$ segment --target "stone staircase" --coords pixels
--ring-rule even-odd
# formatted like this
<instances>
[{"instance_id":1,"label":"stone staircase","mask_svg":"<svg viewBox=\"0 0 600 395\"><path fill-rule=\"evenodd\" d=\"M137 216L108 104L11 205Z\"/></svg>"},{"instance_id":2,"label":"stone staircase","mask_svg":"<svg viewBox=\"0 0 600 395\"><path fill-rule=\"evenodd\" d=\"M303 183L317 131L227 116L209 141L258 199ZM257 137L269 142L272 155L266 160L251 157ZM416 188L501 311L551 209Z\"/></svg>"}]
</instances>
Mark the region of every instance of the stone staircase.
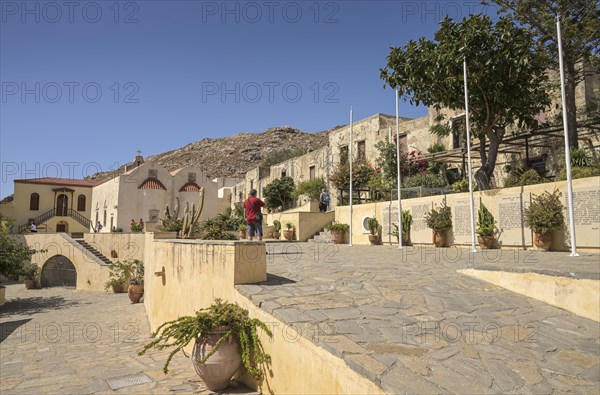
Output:
<instances>
[{"instance_id":1,"label":"stone staircase","mask_svg":"<svg viewBox=\"0 0 600 395\"><path fill-rule=\"evenodd\" d=\"M75 241L94 255L99 259L105 263L111 265L112 261L101 253L101 252L97 250L85 241L82 239L75 239Z\"/></svg>"},{"instance_id":2,"label":"stone staircase","mask_svg":"<svg viewBox=\"0 0 600 395\"><path fill-rule=\"evenodd\" d=\"M330 231L329 231L324 228L321 229L321 230L314 235L309 239L308 238L307 242L312 243L330 243L331 241L331 235Z\"/></svg>"}]
</instances>

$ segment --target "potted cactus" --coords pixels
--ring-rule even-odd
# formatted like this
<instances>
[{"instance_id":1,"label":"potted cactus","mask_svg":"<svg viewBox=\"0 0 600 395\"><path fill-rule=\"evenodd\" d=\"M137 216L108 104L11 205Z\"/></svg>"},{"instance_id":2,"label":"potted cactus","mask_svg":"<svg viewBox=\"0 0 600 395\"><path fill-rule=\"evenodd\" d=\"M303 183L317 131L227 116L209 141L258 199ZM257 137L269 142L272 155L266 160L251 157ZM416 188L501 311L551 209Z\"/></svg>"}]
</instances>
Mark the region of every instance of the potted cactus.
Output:
<instances>
[{"instance_id":1,"label":"potted cactus","mask_svg":"<svg viewBox=\"0 0 600 395\"><path fill-rule=\"evenodd\" d=\"M367 227L370 233L369 236L369 240L371 245L375 245L379 244L379 223L376 217L370 217L368 218L367 219Z\"/></svg>"},{"instance_id":2,"label":"potted cactus","mask_svg":"<svg viewBox=\"0 0 600 395\"><path fill-rule=\"evenodd\" d=\"M410 240L410 233L413 220L412 216L409 210L403 210L402 213L402 245L410 245L411 241ZM399 228L396 223L392 223L395 229L391 233L391 235L396 237L398 242L399 232Z\"/></svg>"},{"instance_id":3,"label":"potted cactus","mask_svg":"<svg viewBox=\"0 0 600 395\"><path fill-rule=\"evenodd\" d=\"M168 204L166 205L163 218L161 218L161 223L160 230L167 231L173 231L178 232L176 237L190 239L194 238L198 232L198 222L202 213L204 204L204 187L199 190L200 200L199 208L196 211L196 206L194 202L190 208L188 201L186 204L183 217L179 219L179 210L180 206L178 197L177 199L173 213L170 212Z\"/></svg>"},{"instance_id":4,"label":"potted cactus","mask_svg":"<svg viewBox=\"0 0 600 395\"><path fill-rule=\"evenodd\" d=\"M496 246L496 239L494 236L496 229L496 222L493 216L485 206L482 202L478 211L478 219L476 232L478 235L478 241L480 248L485 249L494 249Z\"/></svg>"}]
</instances>

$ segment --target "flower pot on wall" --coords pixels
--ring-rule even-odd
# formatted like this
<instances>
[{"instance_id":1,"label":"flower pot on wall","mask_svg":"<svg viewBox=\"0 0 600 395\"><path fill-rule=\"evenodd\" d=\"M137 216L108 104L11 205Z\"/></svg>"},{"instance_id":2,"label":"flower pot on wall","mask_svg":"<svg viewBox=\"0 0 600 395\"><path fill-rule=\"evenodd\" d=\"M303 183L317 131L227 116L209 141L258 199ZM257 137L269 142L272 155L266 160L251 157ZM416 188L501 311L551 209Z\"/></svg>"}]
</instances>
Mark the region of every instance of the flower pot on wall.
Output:
<instances>
[{"instance_id":1,"label":"flower pot on wall","mask_svg":"<svg viewBox=\"0 0 600 395\"><path fill-rule=\"evenodd\" d=\"M273 232L273 239L278 239L276 240L280 239L280 232Z\"/></svg>"},{"instance_id":2,"label":"flower pot on wall","mask_svg":"<svg viewBox=\"0 0 600 395\"><path fill-rule=\"evenodd\" d=\"M202 379L210 391L215 391L224 389L228 387L232 377L241 368L241 358L238 352L238 342L231 336L221 344L214 354L207 359L205 363L199 363L204 357L212 351L215 345L225 332L225 330L212 332L197 340L192 351L192 363L196 372Z\"/></svg>"},{"instance_id":3,"label":"flower pot on wall","mask_svg":"<svg viewBox=\"0 0 600 395\"><path fill-rule=\"evenodd\" d=\"M447 239L447 237L446 232L438 232L434 231L433 234L433 244L437 247L446 247Z\"/></svg>"},{"instance_id":4,"label":"flower pot on wall","mask_svg":"<svg viewBox=\"0 0 600 395\"><path fill-rule=\"evenodd\" d=\"M544 251L548 251L550 248L552 244L552 232L547 232L543 234L534 233L533 242L536 247Z\"/></svg>"},{"instance_id":5,"label":"flower pot on wall","mask_svg":"<svg viewBox=\"0 0 600 395\"><path fill-rule=\"evenodd\" d=\"M240 239L246 239L246 231L239 231L239 235Z\"/></svg>"},{"instance_id":6,"label":"flower pot on wall","mask_svg":"<svg viewBox=\"0 0 600 395\"><path fill-rule=\"evenodd\" d=\"M283 235L286 240L292 240L293 238L294 230L283 230Z\"/></svg>"}]
</instances>

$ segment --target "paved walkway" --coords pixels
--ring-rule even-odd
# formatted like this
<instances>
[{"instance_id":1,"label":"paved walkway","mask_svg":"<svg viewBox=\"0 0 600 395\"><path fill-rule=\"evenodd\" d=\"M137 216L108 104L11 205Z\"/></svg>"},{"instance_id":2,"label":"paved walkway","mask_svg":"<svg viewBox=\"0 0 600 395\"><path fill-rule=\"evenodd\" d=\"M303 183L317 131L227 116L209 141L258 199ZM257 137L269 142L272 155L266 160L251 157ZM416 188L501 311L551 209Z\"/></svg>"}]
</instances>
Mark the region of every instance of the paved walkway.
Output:
<instances>
[{"instance_id":1,"label":"paved walkway","mask_svg":"<svg viewBox=\"0 0 600 395\"><path fill-rule=\"evenodd\" d=\"M493 270L519 271L525 268L556 275L564 274L580 278L598 278L600 259L599 255L586 255L575 260L564 253L533 253L522 251L504 251L470 256L467 250L422 248L407 249L402 252L390 246L338 246L316 243L268 244L268 282L237 287L254 302L294 328L305 337L345 360L348 366L377 383L389 393L447 393L470 394L503 393L583 393L598 394L600 390L600 324L565 311L456 272L465 267Z\"/></svg>"},{"instance_id":2,"label":"paved walkway","mask_svg":"<svg viewBox=\"0 0 600 395\"><path fill-rule=\"evenodd\" d=\"M187 393L211 394L196 374L189 360L181 355L172 360L168 375L163 375L162 368L167 352L152 351L141 357L136 354L149 339L150 333L143 304L131 304L126 294L76 291L63 288L52 288L40 290L26 290L22 283L7 286L7 303L0 307L0 394L110 394L121 393L148 394ZM237 389L229 388L228 393L257 394L241 384ZM145 384L130 385L137 380Z\"/></svg>"}]
</instances>

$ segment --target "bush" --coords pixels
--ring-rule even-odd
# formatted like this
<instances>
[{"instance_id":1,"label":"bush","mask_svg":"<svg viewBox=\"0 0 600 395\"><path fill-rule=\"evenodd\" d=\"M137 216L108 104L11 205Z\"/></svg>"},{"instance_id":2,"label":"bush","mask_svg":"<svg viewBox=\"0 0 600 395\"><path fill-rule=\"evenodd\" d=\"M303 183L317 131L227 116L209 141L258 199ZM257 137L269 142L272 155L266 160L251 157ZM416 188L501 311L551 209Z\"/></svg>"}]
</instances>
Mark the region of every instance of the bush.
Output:
<instances>
[{"instance_id":1,"label":"bush","mask_svg":"<svg viewBox=\"0 0 600 395\"><path fill-rule=\"evenodd\" d=\"M35 263L27 263L23 265L19 271L19 280L23 281L24 280L35 280L39 272L39 268L37 264Z\"/></svg>"},{"instance_id":2,"label":"bush","mask_svg":"<svg viewBox=\"0 0 600 395\"><path fill-rule=\"evenodd\" d=\"M329 224L324 228L332 232L340 232L345 233L349 231L349 225L347 224L339 223L337 222L333 222Z\"/></svg>"},{"instance_id":3,"label":"bush","mask_svg":"<svg viewBox=\"0 0 600 395\"><path fill-rule=\"evenodd\" d=\"M548 180L541 176L539 174L536 170L532 169L523 172L523 171L519 169L510 173L508 177L506 178L504 183L504 187L509 187L531 185L543 183L547 182Z\"/></svg>"},{"instance_id":4,"label":"bush","mask_svg":"<svg viewBox=\"0 0 600 395\"><path fill-rule=\"evenodd\" d=\"M451 229L452 227L452 223L451 208L444 203L439 209L433 208L430 212L425 214L425 218L427 226L436 232L441 233Z\"/></svg>"},{"instance_id":5,"label":"bush","mask_svg":"<svg viewBox=\"0 0 600 395\"><path fill-rule=\"evenodd\" d=\"M495 224L496 224L495 218L493 216L482 202L480 206L478 213L478 219L476 233L481 236L493 236L496 228Z\"/></svg>"},{"instance_id":6,"label":"bush","mask_svg":"<svg viewBox=\"0 0 600 395\"><path fill-rule=\"evenodd\" d=\"M452 184L452 189L456 192L469 192L469 180L465 178L455 182L456 183ZM474 179L473 181L473 189L474 191L478 190L478 186Z\"/></svg>"},{"instance_id":7,"label":"bush","mask_svg":"<svg viewBox=\"0 0 600 395\"><path fill-rule=\"evenodd\" d=\"M587 149L581 148L571 148L570 154L571 166L576 167L589 167L593 165L593 160L589 157Z\"/></svg>"},{"instance_id":8,"label":"bush","mask_svg":"<svg viewBox=\"0 0 600 395\"><path fill-rule=\"evenodd\" d=\"M406 188L416 187L437 188L445 187L447 185L446 182L442 176L438 174L423 173L421 174L417 174L408 178L404 180L403 186Z\"/></svg>"},{"instance_id":9,"label":"bush","mask_svg":"<svg viewBox=\"0 0 600 395\"><path fill-rule=\"evenodd\" d=\"M365 161L357 161L353 163L353 188L359 189L367 187L369 180L378 172ZM337 166L330 178L330 180L336 188L343 189L347 189L350 185L350 181L349 162Z\"/></svg>"},{"instance_id":10,"label":"bush","mask_svg":"<svg viewBox=\"0 0 600 395\"><path fill-rule=\"evenodd\" d=\"M274 232L279 233L281 229L281 222L278 220L274 220L273 223L273 228Z\"/></svg>"},{"instance_id":11,"label":"bush","mask_svg":"<svg viewBox=\"0 0 600 395\"><path fill-rule=\"evenodd\" d=\"M572 179L584 178L589 177L600 176L600 167L580 167L576 166L571 168ZM567 180L566 173L566 169L562 169L558 175L557 180Z\"/></svg>"},{"instance_id":12,"label":"bush","mask_svg":"<svg viewBox=\"0 0 600 395\"><path fill-rule=\"evenodd\" d=\"M206 240L237 240L236 236L230 233L225 230L226 224L221 220L217 216L206 220L199 225L199 230L200 238Z\"/></svg>"},{"instance_id":13,"label":"bush","mask_svg":"<svg viewBox=\"0 0 600 395\"><path fill-rule=\"evenodd\" d=\"M265 200L266 207L270 209L276 209L280 207L284 210L292 200L292 194L295 188L294 181L291 177L287 176L279 179L275 179L264 188L263 193Z\"/></svg>"},{"instance_id":14,"label":"bush","mask_svg":"<svg viewBox=\"0 0 600 395\"><path fill-rule=\"evenodd\" d=\"M563 209L564 207L560 200L561 193L556 189L552 194L546 191L540 195L534 195L531 205L525 209L525 222L536 234L542 234L558 230L561 228L564 222Z\"/></svg>"}]
</instances>

